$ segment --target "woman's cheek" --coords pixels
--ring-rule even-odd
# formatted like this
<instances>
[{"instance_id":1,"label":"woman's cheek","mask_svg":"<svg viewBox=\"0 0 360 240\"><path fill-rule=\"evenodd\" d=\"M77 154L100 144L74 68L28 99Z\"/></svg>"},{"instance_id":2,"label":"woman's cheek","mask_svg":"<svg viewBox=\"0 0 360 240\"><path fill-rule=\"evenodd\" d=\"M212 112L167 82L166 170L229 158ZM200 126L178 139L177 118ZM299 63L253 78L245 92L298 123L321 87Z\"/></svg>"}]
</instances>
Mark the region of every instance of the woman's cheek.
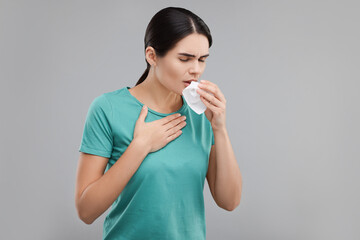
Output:
<instances>
[{"instance_id":1,"label":"woman's cheek","mask_svg":"<svg viewBox=\"0 0 360 240\"><path fill-rule=\"evenodd\" d=\"M171 70L171 75L174 77L181 75L182 75L183 69L185 67L178 63L173 63L169 68L170 72Z\"/></svg>"}]
</instances>

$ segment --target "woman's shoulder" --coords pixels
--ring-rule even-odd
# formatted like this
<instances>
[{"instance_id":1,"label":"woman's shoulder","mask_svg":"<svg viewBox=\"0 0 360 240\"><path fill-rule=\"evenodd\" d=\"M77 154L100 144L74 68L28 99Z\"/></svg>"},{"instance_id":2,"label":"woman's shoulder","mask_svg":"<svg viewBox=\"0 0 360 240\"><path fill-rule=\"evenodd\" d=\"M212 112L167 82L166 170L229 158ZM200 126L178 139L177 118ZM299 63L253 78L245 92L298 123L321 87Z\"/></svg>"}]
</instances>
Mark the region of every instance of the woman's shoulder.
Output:
<instances>
[{"instance_id":1,"label":"woman's shoulder","mask_svg":"<svg viewBox=\"0 0 360 240\"><path fill-rule=\"evenodd\" d=\"M91 106L94 107L99 107L105 109L111 106L114 101L118 101L119 99L120 98L124 96L125 89L126 87L123 88L107 92L105 92L101 94L96 96L92 101Z\"/></svg>"},{"instance_id":2,"label":"woman's shoulder","mask_svg":"<svg viewBox=\"0 0 360 240\"><path fill-rule=\"evenodd\" d=\"M114 90L106 92L100 95L101 96L105 97L106 98L118 97L125 96L126 92L127 88L126 90L127 86L123 87L119 89Z\"/></svg>"},{"instance_id":3,"label":"woman's shoulder","mask_svg":"<svg viewBox=\"0 0 360 240\"><path fill-rule=\"evenodd\" d=\"M105 92L101 94L96 97L95 97L94 101L101 102L101 103L104 102L113 103L114 101L117 102L122 99L118 99L126 97L126 87L125 87L118 89L106 92Z\"/></svg>"}]
</instances>

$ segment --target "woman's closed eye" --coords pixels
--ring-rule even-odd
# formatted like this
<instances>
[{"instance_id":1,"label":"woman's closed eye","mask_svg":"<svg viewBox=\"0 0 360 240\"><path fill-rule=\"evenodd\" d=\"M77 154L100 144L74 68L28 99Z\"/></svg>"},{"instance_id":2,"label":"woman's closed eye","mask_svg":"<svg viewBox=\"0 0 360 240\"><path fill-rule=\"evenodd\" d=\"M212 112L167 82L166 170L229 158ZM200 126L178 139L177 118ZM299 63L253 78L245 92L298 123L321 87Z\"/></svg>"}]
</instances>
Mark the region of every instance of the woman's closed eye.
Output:
<instances>
[{"instance_id":1,"label":"woman's closed eye","mask_svg":"<svg viewBox=\"0 0 360 240\"><path fill-rule=\"evenodd\" d=\"M178 59L183 62L186 62L190 59ZM205 60L201 60L199 59L200 62L205 62Z\"/></svg>"}]
</instances>

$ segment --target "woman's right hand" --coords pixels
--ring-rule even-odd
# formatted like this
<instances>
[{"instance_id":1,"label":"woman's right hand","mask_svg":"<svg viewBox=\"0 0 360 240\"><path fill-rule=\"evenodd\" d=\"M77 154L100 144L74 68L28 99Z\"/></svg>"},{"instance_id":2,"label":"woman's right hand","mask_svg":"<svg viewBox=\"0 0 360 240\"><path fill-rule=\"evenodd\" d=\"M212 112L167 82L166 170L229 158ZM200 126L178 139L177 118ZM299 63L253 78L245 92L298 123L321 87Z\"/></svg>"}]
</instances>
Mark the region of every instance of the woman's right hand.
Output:
<instances>
[{"instance_id":1,"label":"woman's right hand","mask_svg":"<svg viewBox=\"0 0 360 240\"><path fill-rule=\"evenodd\" d=\"M150 122L144 122L147 115L148 109L147 107L141 110L140 114L135 126L133 139L136 139L146 146L150 146L150 152L154 152L162 148L170 142L180 136L182 132L181 130L186 124L184 116L178 116L178 113L164 117L164 118Z\"/></svg>"}]
</instances>

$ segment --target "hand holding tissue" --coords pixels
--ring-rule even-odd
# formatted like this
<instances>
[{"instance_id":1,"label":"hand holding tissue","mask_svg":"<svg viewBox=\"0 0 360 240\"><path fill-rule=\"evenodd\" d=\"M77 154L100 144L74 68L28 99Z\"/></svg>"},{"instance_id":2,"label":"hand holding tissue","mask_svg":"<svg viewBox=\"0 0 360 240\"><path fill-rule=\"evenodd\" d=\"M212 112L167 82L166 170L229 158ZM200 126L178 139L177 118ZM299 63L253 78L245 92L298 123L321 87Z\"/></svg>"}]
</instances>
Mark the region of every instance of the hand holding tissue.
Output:
<instances>
[{"instance_id":1,"label":"hand holding tissue","mask_svg":"<svg viewBox=\"0 0 360 240\"><path fill-rule=\"evenodd\" d=\"M196 90L201 88L198 87L199 82L192 81L190 85L185 88L182 92L183 95L187 103L193 111L194 111L198 114L202 114L206 109L207 108L200 98L200 96L197 92Z\"/></svg>"}]
</instances>

